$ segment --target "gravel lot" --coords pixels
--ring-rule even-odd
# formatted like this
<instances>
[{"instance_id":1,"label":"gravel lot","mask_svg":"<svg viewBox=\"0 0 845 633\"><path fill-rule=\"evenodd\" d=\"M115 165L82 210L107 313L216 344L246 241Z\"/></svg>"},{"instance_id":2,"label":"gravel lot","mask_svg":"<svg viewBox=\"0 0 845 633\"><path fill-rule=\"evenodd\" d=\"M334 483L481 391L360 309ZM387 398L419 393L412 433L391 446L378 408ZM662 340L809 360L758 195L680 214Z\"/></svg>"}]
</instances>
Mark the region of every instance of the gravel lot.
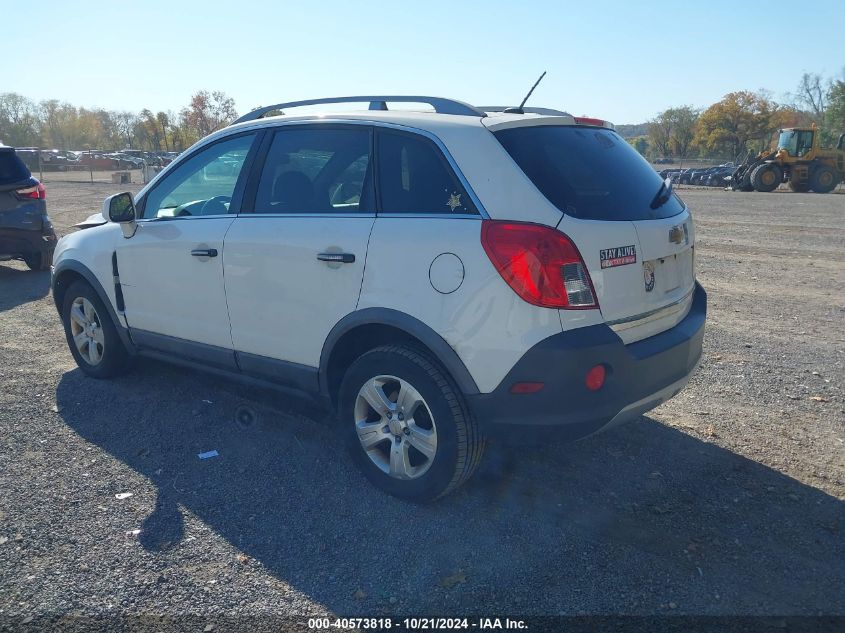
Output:
<instances>
[{"instance_id":1,"label":"gravel lot","mask_svg":"<svg viewBox=\"0 0 845 633\"><path fill-rule=\"evenodd\" d=\"M0 628L31 627L62 614L105 617L112 613L166 616L193 613L220 629L225 617L332 613L341 615L688 614L845 614L845 265L843 261L845 195L747 194L688 188L682 192L697 218L699 277L709 294L710 310L702 365L686 391L638 422L573 445L514 450L493 446L479 475L462 490L432 506L418 507L381 495L357 473L322 414L309 404L148 361L114 383L84 378L67 350L49 291L49 274L30 273L21 262L0 263ZM95 211L116 186L57 183L48 186L49 211L60 233ZM234 410L244 402L258 411L259 419L245 429L234 422ZM199 461L197 453L213 449L221 456Z\"/></svg>"}]
</instances>

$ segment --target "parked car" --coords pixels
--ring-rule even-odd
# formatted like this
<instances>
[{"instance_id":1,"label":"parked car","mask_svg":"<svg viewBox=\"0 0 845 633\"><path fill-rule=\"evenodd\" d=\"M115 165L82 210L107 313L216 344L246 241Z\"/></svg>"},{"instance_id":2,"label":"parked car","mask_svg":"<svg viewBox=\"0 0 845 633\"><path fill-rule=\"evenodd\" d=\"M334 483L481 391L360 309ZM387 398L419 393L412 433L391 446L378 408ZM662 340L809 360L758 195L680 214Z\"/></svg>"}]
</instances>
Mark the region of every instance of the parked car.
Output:
<instances>
[{"instance_id":1,"label":"parked car","mask_svg":"<svg viewBox=\"0 0 845 633\"><path fill-rule=\"evenodd\" d=\"M694 277L694 222L684 203L641 156L604 121L553 111L513 113L427 96L406 99L431 104L435 112L384 111L391 98L381 97L368 110L308 116L266 116L316 102L281 104L259 109L195 144L137 195L118 193L104 201L102 224L62 237L55 253L52 289L71 352L84 374L107 379L124 371L130 355L147 355L249 381L311 393L335 411L338 429L365 475L385 492L408 499L429 500L445 495L467 480L479 464L488 437L537 438L544 442L578 438L635 418L681 391L701 356L707 296Z\"/></svg>"},{"instance_id":2,"label":"parked car","mask_svg":"<svg viewBox=\"0 0 845 633\"><path fill-rule=\"evenodd\" d=\"M121 168L121 164L118 158L108 156L108 153L91 150L89 151L84 151L78 154L78 164L94 170L116 170Z\"/></svg>"},{"instance_id":3,"label":"parked car","mask_svg":"<svg viewBox=\"0 0 845 633\"><path fill-rule=\"evenodd\" d=\"M728 167L723 166L708 175L704 184L713 187L724 187L728 185L730 181L729 178L734 172L736 168L732 166Z\"/></svg>"},{"instance_id":4,"label":"parked car","mask_svg":"<svg viewBox=\"0 0 845 633\"><path fill-rule=\"evenodd\" d=\"M40 150L37 148L16 148L16 155L26 166L31 171L39 171L40 163L39 164L40 156Z\"/></svg>"},{"instance_id":5,"label":"parked car","mask_svg":"<svg viewBox=\"0 0 845 633\"><path fill-rule=\"evenodd\" d=\"M56 236L46 208L46 193L44 185L31 175L30 170L11 147L0 146L0 260L22 259L31 270L43 270L50 266L56 242Z\"/></svg>"}]
</instances>

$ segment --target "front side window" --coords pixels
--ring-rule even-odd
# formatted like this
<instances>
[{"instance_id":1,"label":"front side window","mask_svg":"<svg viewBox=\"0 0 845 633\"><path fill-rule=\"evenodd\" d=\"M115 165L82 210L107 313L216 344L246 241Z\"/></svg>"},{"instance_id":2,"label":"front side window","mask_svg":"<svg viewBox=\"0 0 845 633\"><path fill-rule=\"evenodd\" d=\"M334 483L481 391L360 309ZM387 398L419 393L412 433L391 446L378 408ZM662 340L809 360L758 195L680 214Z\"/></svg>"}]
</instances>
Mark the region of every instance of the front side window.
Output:
<instances>
[{"instance_id":1,"label":"front side window","mask_svg":"<svg viewBox=\"0 0 845 633\"><path fill-rule=\"evenodd\" d=\"M476 214L477 210L451 168L435 145L430 141L418 135L378 131L379 186L381 197L381 212L386 213L431 214Z\"/></svg>"},{"instance_id":2,"label":"front side window","mask_svg":"<svg viewBox=\"0 0 845 633\"><path fill-rule=\"evenodd\" d=\"M199 216L220 215L238 211L230 208L235 189L256 134L247 134L215 143L190 157L169 174L147 195L144 203L143 218Z\"/></svg>"},{"instance_id":3,"label":"front side window","mask_svg":"<svg viewBox=\"0 0 845 633\"><path fill-rule=\"evenodd\" d=\"M264 163L256 194L255 213L337 213L374 211L370 169L370 131L366 128L355 129L341 128L311 128L298 126L276 132Z\"/></svg>"}]
</instances>

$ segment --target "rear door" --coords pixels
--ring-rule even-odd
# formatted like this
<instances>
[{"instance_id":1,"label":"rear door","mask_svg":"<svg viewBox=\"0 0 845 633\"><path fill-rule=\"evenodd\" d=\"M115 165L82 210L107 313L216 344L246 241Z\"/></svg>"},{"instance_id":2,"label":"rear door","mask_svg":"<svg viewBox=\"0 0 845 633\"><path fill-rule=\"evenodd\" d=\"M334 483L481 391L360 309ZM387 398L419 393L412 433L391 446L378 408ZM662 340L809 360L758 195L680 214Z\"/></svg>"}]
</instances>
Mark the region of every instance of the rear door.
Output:
<instances>
[{"instance_id":1,"label":"rear door","mask_svg":"<svg viewBox=\"0 0 845 633\"><path fill-rule=\"evenodd\" d=\"M238 215L226 238L224 264L232 337L241 370L307 389L313 387L322 347L329 332L342 317L356 309L375 212L371 158L372 133L368 125L329 126L323 125L289 125L276 129L255 171L250 212Z\"/></svg>"},{"instance_id":2,"label":"rear door","mask_svg":"<svg viewBox=\"0 0 845 633\"><path fill-rule=\"evenodd\" d=\"M574 240L589 270L604 318L626 342L645 338L674 325L682 317L694 284L693 261L694 238L691 219L681 200L663 187L663 181L650 165L617 133L604 127L576 125L523 127L500 130L495 134L505 148L543 194L564 213L557 228Z\"/></svg>"}]
</instances>

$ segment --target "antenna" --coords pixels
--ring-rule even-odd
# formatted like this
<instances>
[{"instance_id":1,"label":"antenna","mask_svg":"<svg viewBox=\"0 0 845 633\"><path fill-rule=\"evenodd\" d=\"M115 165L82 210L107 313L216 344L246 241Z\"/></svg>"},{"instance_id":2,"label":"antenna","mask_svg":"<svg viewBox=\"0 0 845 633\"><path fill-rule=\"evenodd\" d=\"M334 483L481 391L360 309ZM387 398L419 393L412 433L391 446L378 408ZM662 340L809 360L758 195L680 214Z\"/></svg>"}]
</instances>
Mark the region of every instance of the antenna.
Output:
<instances>
[{"instance_id":1,"label":"antenna","mask_svg":"<svg viewBox=\"0 0 845 633\"><path fill-rule=\"evenodd\" d=\"M508 108L504 110L505 113L524 114L523 107L532 94L535 89L540 82L546 74L545 70L531 88L527 94L518 107L514 108Z\"/></svg>"}]
</instances>

